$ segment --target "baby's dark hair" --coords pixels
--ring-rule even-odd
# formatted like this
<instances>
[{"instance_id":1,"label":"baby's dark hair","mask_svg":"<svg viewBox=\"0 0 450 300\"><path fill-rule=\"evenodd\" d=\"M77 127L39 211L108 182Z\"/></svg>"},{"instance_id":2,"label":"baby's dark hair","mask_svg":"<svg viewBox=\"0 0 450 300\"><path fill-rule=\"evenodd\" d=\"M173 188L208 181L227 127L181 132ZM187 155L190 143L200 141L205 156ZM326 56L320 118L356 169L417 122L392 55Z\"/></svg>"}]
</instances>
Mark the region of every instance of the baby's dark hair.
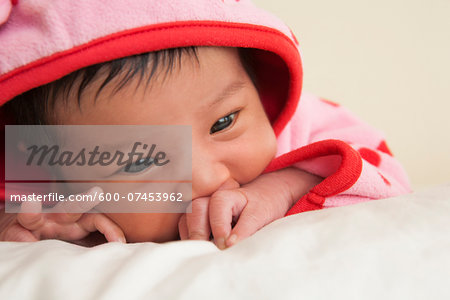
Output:
<instances>
[{"instance_id":1,"label":"baby's dark hair","mask_svg":"<svg viewBox=\"0 0 450 300\"><path fill-rule=\"evenodd\" d=\"M65 102L74 91L75 82L77 84L76 97L81 108L81 97L84 90L107 69L106 77L96 92L96 98L100 93L111 81L119 76L123 76L114 90L119 92L134 76L139 76L139 83L145 79L147 86L155 75L159 66L164 66L166 75L172 71L176 63L180 64L183 53L190 55L198 61L197 51L197 47L180 47L145 53L126 57L86 67L69 74L57 80L30 90L16 97L5 104L2 108L7 115L14 118L13 122L16 124L29 125L40 125L55 124L51 117L55 104L55 100L61 95ZM256 77L255 77L252 58L248 49L242 48L238 48L240 58L243 65L253 83L256 87Z\"/></svg>"}]
</instances>

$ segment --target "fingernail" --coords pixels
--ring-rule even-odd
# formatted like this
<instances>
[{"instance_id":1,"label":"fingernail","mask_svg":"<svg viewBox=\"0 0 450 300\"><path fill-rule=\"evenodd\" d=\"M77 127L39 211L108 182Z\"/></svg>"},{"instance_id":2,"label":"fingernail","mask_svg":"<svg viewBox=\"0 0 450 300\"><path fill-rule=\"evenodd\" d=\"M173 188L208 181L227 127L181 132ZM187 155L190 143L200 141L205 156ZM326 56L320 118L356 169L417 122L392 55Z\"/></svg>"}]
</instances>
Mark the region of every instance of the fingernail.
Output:
<instances>
[{"instance_id":1,"label":"fingernail","mask_svg":"<svg viewBox=\"0 0 450 300\"><path fill-rule=\"evenodd\" d=\"M225 239L223 238L218 238L216 241L217 247L221 250L225 249L226 248L225 243Z\"/></svg>"},{"instance_id":2,"label":"fingernail","mask_svg":"<svg viewBox=\"0 0 450 300\"><path fill-rule=\"evenodd\" d=\"M237 236L236 234L232 234L227 240L227 245L230 246L234 245L237 240Z\"/></svg>"},{"instance_id":3,"label":"fingernail","mask_svg":"<svg viewBox=\"0 0 450 300\"><path fill-rule=\"evenodd\" d=\"M119 237L118 240L118 242L126 244L126 239L123 237Z\"/></svg>"}]
</instances>

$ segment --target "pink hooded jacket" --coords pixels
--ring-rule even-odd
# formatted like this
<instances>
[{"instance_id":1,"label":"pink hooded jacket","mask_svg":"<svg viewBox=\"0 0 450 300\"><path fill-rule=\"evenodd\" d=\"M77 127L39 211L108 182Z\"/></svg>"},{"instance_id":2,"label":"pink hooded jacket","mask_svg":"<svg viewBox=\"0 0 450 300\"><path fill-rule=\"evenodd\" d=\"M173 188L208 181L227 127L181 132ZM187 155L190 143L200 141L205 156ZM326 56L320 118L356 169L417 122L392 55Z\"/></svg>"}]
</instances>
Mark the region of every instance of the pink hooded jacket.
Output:
<instances>
[{"instance_id":1,"label":"pink hooded jacket","mask_svg":"<svg viewBox=\"0 0 450 300\"><path fill-rule=\"evenodd\" d=\"M60 0L0 0L0 106L20 94L33 88L53 81L83 67L131 55L168 48L191 46L219 46L252 48L252 54L256 62L256 76L260 86L260 97L277 137L278 145L277 155L264 172L274 171L291 165L326 178L291 208L287 215L327 207L340 206L370 200L390 197L410 192L408 179L400 164L393 158L382 135L372 128L359 120L337 104L301 92L302 84L302 67L298 41L288 27L277 18L253 5L250 0L173 0L169 1L147 0L113 0L105 1L83 0L74 1ZM0 198L5 198L4 160L1 164ZM0 115L4 125L8 116ZM2 144L0 151L5 151Z\"/></svg>"}]
</instances>

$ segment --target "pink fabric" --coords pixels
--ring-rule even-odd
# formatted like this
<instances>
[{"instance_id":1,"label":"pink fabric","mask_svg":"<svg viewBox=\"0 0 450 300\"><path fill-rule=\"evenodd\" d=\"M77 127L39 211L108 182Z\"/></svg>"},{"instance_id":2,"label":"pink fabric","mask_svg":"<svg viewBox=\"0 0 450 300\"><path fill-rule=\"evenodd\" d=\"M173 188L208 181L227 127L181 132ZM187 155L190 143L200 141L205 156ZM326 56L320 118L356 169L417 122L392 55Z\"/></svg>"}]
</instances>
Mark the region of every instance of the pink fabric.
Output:
<instances>
[{"instance_id":1,"label":"pink fabric","mask_svg":"<svg viewBox=\"0 0 450 300\"><path fill-rule=\"evenodd\" d=\"M289 29L282 21L270 14L256 7L248 0L181 0L159 1L137 0L130 1L118 0L99 1L85 0L70 1L64 0L27 0L21 1L13 8L8 21L0 29L1 40L0 55L0 75L38 59L69 49L107 35L126 30L148 25L179 21L205 20L255 24L277 29L293 40ZM8 1L1 0L6 5Z\"/></svg>"},{"instance_id":2,"label":"pink fabric","mask_svg":"<svg viewBox=\"0 0 450 300\"><path fill-rule=\"evenodd\" d=\"M303 92L298 108L293 117L278 137L278 148L277 157L315 142L331 139L336 139L346 142L354 149L361 153L363 163L363 167L358 179L352 187L341 194L326 198L323 207L329 207L340 206L362 202L374 199L388 198L410 192L410 186L407 175L398 161L390 155L378 149L385 142L384 137L380 132L354 116L346 109L323 100L317 97ZM340 165L340 156L332 155L305 161L297 162L294 166L323 177L327 177L334 173Z\"/></svg>"}]
</instances>

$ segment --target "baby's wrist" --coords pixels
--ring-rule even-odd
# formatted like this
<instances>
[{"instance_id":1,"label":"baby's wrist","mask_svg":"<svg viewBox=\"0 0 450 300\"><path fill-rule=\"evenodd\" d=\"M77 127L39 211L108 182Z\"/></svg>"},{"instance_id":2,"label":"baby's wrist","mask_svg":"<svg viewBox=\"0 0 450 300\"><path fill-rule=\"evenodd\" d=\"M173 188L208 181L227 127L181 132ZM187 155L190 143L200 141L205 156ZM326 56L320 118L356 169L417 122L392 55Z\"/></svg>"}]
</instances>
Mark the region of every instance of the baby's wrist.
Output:
<instances>
[{"instance_id":1,"label":"baby's wrist","mask_svg":"<svg viewBox=\"0 0 450 300\"><path fill-rule=\"evenodd\" d=\"M298 200L306 194L315 186L321 182L323 178L294 167L289 167L273 172L269 173L273 177L285 193L287 190L287 196L290 207L295 204Z\"/></svg>"}]
</instances>

